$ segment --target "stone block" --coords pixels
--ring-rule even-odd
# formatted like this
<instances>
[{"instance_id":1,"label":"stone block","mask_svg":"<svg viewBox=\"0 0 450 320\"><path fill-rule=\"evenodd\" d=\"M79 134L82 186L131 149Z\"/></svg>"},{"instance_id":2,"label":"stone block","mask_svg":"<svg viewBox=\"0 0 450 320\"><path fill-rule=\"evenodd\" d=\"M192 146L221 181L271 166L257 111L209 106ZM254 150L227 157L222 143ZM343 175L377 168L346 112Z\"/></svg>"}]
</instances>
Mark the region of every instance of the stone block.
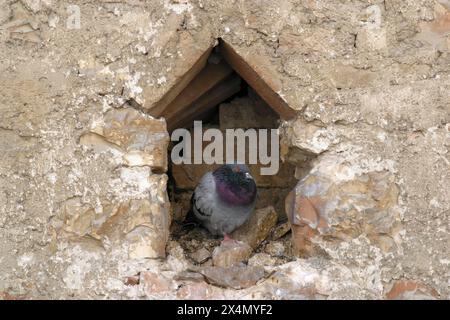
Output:
<instances>
[{"instance_id":1,"label":"stone block","mask_svg":"<svg viewBox=\"0 0 450 320\"><path fill-rule=\"evenodd\" d=\"M87 146L97 152L102 152L109 151L116 157L121 158L120 162L122 162L128 166L149 166L155 171L164 173L167 169L167 149L169 141L169 136L166 129L166 125L164 120L155 119L130 107L123 109L114 109L109 111L105 114L103 124L92 129L92 132L88 132L80 137L80 144Z\"/></svg>"},{"instance_id":2,"label":"stone block","mask_svg":"<svg viewBox=\"0 0 450 320\"><path fill-rule=\"evenodd\" d=\"M252 252L252 248L245 242L229 240L230 241L223 241L220 246L216 247L213 252L212 257L213 265L221 267L230 267L247 261L250 256Z\"/></svg>"},{"instance_id":3,"label":"stone block","mask_svg":"<svg viewBox=\"0 0 450 320\"><path fill-rule=\"evenodd\" d=\"M386 299L391 300L435 300L439 298L438 292L433 288L426 285L419 281L407 280L400 280L394 282L390 290L386 295Z\"/></svg>"},{"instance_id":4,"label":"stone block","mask_svg":"<svg viewBox=\"0 0 450 320\"><path fill-rule=\"evenodd\" d=\"M223 130L230 128L230 129L239 128L247 129L254 128L254 129L261 128L277 128L277 122L278 116L263 100L259 99L258 100L247 97L237 98L229 103L224 103L219 106L219 114L220 128Z\"/></svg>"},{"instance_id":5,"label":"stone block","mask_svg":"<svg viewBox=\"0 0 450 320\"><path fill-rule=\"evenodd\" d=\"M322 242L318 245L319 240L326 240L328 244L350 240L363 235L367 236L373 245L377 246L384 252L388 252L396 247L396 239L401 228L400 219L400 214L397 204L399 191L395 183L393 174L385 170L374 169L368 172L354 175L349 173L356 169L341 163L338 158L330 157L299 182L294 190L286 199L286 213L291 223L293 235L292 240L297 254L303 256L309 256L317 253L321 246L327 246Z\"/></svg>"},{"instance_id":6,"label":"stone block","mask_svg":"<svg viewBox=\"0 0 450 320\"><path fill-rule=\"evenodd\" d=\"M174 289L174 284L172 280L160 274L153 272L147 271L141 273L140 278L140 283L142 283L144 287L145 292L148 297L151 297L155 295L162 294L166 293Z\"/></svg>"},{"instance_id":7,"label":"stone block","mask_svg":"<svg viewBox=\"0 0 450 320\"><path fill-rule=\"evenodd\" d=\"M278 216L273 207L268 207L259 209L254 212L246 223L232 233L232 238L246 243L254 250L267 238L276 224Z\"/></svg>"}]
</instances>

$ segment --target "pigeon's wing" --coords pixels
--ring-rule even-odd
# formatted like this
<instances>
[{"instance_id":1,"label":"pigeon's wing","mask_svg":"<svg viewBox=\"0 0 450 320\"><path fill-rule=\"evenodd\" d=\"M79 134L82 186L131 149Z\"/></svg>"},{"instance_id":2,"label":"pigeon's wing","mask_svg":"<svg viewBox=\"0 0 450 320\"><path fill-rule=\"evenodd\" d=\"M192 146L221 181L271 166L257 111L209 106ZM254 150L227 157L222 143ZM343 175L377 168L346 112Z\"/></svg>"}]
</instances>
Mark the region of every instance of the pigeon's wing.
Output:
<instances>
[{"instance_id":1,"label":"pigeon's wing","mask_svg":"<svg viewBox=\"0 0 450 320\"><path fill-rule=\"evenodd\" d=\"M214 208L217 200L215 193L215 185L214 178L211 172L207 172L202 178L200 182L196 188L192 197L192 209L196 217L201 220L209 220L214 211Z\"/></svg>"}]
</instances>

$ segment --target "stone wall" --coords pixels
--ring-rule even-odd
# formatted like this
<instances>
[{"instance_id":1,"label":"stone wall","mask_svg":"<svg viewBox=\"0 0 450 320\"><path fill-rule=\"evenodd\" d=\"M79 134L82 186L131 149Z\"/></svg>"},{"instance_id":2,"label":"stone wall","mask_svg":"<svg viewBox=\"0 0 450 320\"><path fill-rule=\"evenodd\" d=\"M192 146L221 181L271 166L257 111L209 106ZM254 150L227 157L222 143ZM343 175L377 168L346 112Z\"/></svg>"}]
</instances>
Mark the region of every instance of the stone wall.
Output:
<instances>
[{"instance_id":1,"label":"stone wall","mask_svg":"<svg viewBox=\"0 0 450 320\"><path fill-rule=\"evenodd\" d=\"M247 298L450 298L449 172L450 58L450 2L445 0L327 1L220 1L182 0L140 1L134 0L110 1L0 0L0 298ZM164 120L151 117L147 112L181 89L180 79L188 84L191 67L222 38L281 99L278 103L291 107L295 116L281 124L283 158L296 168L299 183L285 202L292 229L292 258L288 261L273 260L279 239L268 243L248 259L248 265L222 269L216 266L194 266L180 243L169 236L172 214L166 191L167 149L169 138ZM72 21L80 8L80 29ZM244 279L232 278L237 273L249 276ZM283 237L291 242L291 232Z\"/></svg>"}]
</instances>

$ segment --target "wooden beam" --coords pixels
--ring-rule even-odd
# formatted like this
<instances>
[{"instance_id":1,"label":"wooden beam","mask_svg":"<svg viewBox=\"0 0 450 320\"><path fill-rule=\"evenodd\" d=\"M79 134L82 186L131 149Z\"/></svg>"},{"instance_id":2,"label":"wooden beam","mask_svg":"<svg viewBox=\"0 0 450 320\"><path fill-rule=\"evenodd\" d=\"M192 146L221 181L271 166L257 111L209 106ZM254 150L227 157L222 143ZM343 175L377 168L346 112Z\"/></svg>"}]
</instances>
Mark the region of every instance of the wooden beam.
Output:
<instances>
[{"instance_id":1,"label":"wooden beam","mask_svg":"<svg viewBox=\"0 0 450 320\"><path fill-rule=\"evenodd\" d=\"M265 80L263 76L264 69L254 61L251 62L255 65L253 67L246 61L228 44L222 40L220 40L220 50L222 54L231 67L262 97L270 107L284 119L291 119L295 117L295 110L289 107L285 100L276 92L282 88L274 88L271 80L272 73L265 76ZM259 73L254 69L259 69Z\"/></svg>"},{"instance_id":2,"label":"wooden beam","mask_svg":"<svg viewBox=\"0 0 450 320\"><path fill-rule=\"evenodd\" d=\"M173 131L174 129L184 127L194 120L201 120L208 112L210 110L240 90L241 86L241 78L235 73L233 73L210 90L206 92L189 106L183 109L183 113L168 119L166 119L169 131Z\"/></svg>"},{"instance_id":3,"label":"wooden beam","mask_svg":"<svg viewBox=\"0 0 450 320\"><path fill-rule=\"evenodd\" d=\"M171 122L175 118L183 118L186 116L187 108L204 95L215 86L229 76L233 71L229 65L223 60L218 64L207 64L205 67L191 82L164 110L161 114L161 116L165 117L167 122Z\"/></svg>"},{"instance_id":4,"label":"wooden beam","mask_svg":"<svg viewBox=\"0 0 450 320\"><path fill-rule=\"evenodd\" d=\"M211 47L203 53L200 57L185 74L181 76L177 83L171 88L168 91L155 105L148 109L149 114L155 117L160 117L168 105L178 96L201 71L205 66L209 57L213 47Z\"/></svg>"}]
</instances>

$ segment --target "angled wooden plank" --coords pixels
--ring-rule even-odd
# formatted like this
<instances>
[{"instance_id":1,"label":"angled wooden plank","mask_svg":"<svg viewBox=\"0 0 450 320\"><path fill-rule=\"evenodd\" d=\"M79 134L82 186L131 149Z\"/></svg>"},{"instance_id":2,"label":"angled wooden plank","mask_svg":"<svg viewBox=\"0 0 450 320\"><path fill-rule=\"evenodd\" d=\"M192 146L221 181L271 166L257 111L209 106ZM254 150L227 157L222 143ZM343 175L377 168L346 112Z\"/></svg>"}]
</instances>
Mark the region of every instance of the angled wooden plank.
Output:
<instances>
[{"instance_id":1,"label":"angled wooden plank","mask_svg":"<svg viewBox=\"0 0 450 320\"><path fill-rule=\"evenodd\" d=\"M171 131L177 128L184 127L194 120L201 119L208 113L208 111L239 91L241 87L241 78L235 73L233 73L199 98L186 108L182 109L184 110L182 114L176 115L170 118L166 119L169 131Z\"/></svg>"},{"instance_id":2,"label":"angled wooden plank","mask_svg":"<svg viewBox=\"0 0 450 320\"><path fill-rule=\"evenodd\" d=\"M209 56L213 48L211 47L205 51L186 73L182 76L180 78L178 82L154 105L147 110L149 114L155 117L160 117L167 106L187 87L194 77L198 75L205 66L207 62Z\"/></svg>"},{"instance_id":3,"label":"angled wooden plank","mask_svg":"<svg viewBox=\"0 0 450 320\"><path fill-rule=\"evenodd\" d=\"M162 112L161 116L165 117L168 123L173 117L183 117L187 107L188 107L219 83L229 76L233 71L229 65L223 60L217 64L212 64L208 63L205 67L191 82Z\"/></svg>"},{"instance_id":4,"label":"angled wooden plank","mask_svg":"<svg viewBox=\"0 0 450 320\"><path fill-rule=\"evenodd\" d=\"M273 79L274 73L264 74L264 69L259 65L257 60L249 62L244 60L229 44L222 40L220 42L220 49L223 56L230 65L265 101L268 105L284 119L291 119L295 116L295 112L277 92L281 89L279 84L275 83L277 79ZM258 68L258 72L254 70Z\"/></svg>"}]
</instances>

